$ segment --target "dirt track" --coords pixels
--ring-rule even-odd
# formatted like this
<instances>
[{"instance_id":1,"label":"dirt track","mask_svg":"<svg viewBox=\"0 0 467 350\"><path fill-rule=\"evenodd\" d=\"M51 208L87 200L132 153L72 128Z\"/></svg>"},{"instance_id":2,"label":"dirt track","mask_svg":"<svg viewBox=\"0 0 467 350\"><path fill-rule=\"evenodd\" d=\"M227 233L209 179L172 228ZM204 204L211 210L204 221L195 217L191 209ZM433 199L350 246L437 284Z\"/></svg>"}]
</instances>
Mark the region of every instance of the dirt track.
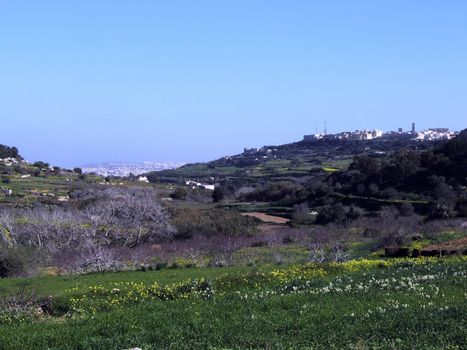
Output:
<instances>
[{"instance_id":1,"label":"dirt track","mask_svg":"<svg viewBox=\"0 0 467 350\"><path fill-rule=\"evenodd\" d=\"M264 213L256 212L250 212L248 213L242 213L243 216L247 216L254 217L266 223L283 224L289 223L289 219L284 218L276 216L269 215Z\"/></svg>"}]
</instances>

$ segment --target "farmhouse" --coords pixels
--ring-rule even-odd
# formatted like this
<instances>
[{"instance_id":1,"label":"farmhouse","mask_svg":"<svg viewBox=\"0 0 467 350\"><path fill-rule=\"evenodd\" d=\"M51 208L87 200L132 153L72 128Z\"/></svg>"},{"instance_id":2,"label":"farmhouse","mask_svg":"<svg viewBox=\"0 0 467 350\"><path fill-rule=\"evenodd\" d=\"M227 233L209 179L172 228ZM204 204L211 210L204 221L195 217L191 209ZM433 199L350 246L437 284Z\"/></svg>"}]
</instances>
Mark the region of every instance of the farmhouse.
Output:
<instances>
[{"instance_id":1,"label":"farmhouse","mask_svg":"<svg viewBox=\"0 0 467 350\"><path fill-rule=\"evenodd\" d=\"M191 189L199 188L203 188L207 190L211 190L214 191L215 187L215 185L211 184L205 184L198 182L190 180L188 180L185 182L186 186L190 186L193 188Z\"/></svg>"},{"instance_id":2,"label":"farmhouse","mask_svg":"<svg viewBox=\"0 0 467 350\"><path fill-rule=\"evenodd\" d=\"M147 177L145 176L140 176L138 179L139 182L149 183L149 181Z\"/></svg>"}]
</instances>

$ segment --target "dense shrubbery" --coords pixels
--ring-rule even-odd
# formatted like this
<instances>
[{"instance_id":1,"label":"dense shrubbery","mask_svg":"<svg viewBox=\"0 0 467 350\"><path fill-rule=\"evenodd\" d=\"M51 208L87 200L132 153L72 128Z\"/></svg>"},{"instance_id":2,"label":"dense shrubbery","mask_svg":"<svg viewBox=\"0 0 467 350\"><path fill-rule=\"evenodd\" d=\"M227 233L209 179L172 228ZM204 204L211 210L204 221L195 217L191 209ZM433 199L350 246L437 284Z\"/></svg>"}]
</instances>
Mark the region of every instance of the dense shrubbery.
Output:
<instances>
[{"instance_id":1,"label":"dense shrubbery","mask_svg":"<svg viewBox=\"0 0 467 350\"><path fill-rule=\"evenodd\" d=\"M236 237L234 236L250 235L256 232L257 223L253 218L240 215L238 212L232 210L220 209L205 210L197 209L171 209L172 221L177 231L175 237L184 239L199 235L209 236L222 235Z\"/></svg>"},{"instance_id":2,"label":"dense shrubbery","mask_svg":"<svg viewBox=\"0 0 467 350\"><path fill-rule=\"evenodd\" d=\"M249 193L245 196L247 200L255 201L268 202L273 202L288 199L296 198L300 188L295 183L291 182L281 181L283 182L272 183L251 193Z\"/></svg>"},{"instance_id":3,"label":"dense shrubbery","mask_svg":"<svg viewBox=\"0 0 467 350\"><path fill-rule=\"evenodd\" d=\"M33 166L38 168L41 169L45 169L49 168L50 164L42 161L37 161L32 164Z\"/></svg>"},{"instance_id":4,"label":"dense shrubbery","mask_svg":"<svg viewBox=\"0 0 467 350\"><path fill-rule=\"evenodd\" d=\"M350 179L352 188L356 189L361 184L368 186L373 183L382 189L391 187L401 191L425 194L437 199L455 200L456 195L453 191L458 185L465 186L467 169L467 129L460 133L455 139L449 141L439 148L421 153L402 149L393 154L387 161L380 163L375 159L365 155L357 156L349 167L349 171L356 170L360 177L348 178L349 173L335 176L339 182L339 177Z\"/></svg>"},{"instance_id":5,"label":"dense shrubbery","mask_svg":"<svg viewBox=\"0 0 467 350\"><path fill-rule=\"evenodd\" d=\"M331 175L320 185L311 185L306 188L310 207L319 208L320 215L316 222L320 223L345 221L348 210L345 206L352 203L374 212L384 205L389 205L382 202L378 203L379 199L391 201L400 208L404 216L410 215L415 211L434 219L465 215L464 204L467 197L466 185L467 161L467 129L454 139L447 142L441 147L425 152L401 149L393 153L389 158L383 160L365 154L356 156L347 171L339 172ZM409 207L407 202L396 203L401 199L411 201L418 205Z\"/></svg>"},{"instance_id":6,"label":"dense shrubbery","mask_svg":"<svg viewBox=\"0 0 467 350\"><path fill-rule=\"evenodd\" d=\"M223 200L225 196L225 192L223 188L221 187L216 187L213 192L212 194L212 198L214 203L217 203Z\"/></svg>"},{"instance_id":7,"label":"dense shrubbery","mask_svg":"<svg viewBox=\"0 0 467 350\"><path fill-rule=\"evenodd\" d=\"M183 187L178 187L170 194L170 198L180 200L186 200L188 195L188 191Z\"/></svg>"},{"instance_id":8,"label":"dense shrubbery","mask_svg":"<svg viewBox=\"0 0 467 350\"><path fill-rule=\"evenodd\" d=\"M339 202L330 206L319 207L319 213L316 218L315 222L319 224L326 224L332 222L340 224L346 223L346 222L360 218L362 215L361 209L353 205L349 206L345 206Z\"/></svg>"}]
</instances>

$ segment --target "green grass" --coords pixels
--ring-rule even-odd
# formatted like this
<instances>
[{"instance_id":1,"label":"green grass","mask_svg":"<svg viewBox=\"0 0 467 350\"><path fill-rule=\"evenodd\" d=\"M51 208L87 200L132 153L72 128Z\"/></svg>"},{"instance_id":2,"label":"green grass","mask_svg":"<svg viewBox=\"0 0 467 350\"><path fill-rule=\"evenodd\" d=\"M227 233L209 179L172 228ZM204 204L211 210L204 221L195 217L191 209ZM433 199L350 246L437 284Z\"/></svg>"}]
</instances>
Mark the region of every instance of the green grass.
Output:
<instances>
[{"instance_id":1,"label":"green grass","mask_svg":"<svg viewBox=\"0 0 467 350\"><path fill-rule=\"evenodd\" d=\"M352 162L353 161L353 157L348 157L350 158L339 159L335 159L331 161L325 161L323 162L323 166L329 168L334 168L340 170L346 170Z\"/></svg>"},{"instance_id":2,"label":"green grass","mask_svg":"<svg viewBox=\"0 0 467 350\"><path fill-rule=\"evenodd\" d=\"M308 249L304 247L292 245L286 246L277 246L249 247L241 249L234 253L232 257L233 264L243 265L242 264L253 265L276 264L274 263L284 262L286 263L291 262L295 263L302 262L306 262L309 257L310 253Z\"/></svg>"},{"instance_id":3,"label":"green grass","mask_svg":"<svg viewBox=\"0 0 467 350\"><path fill-rule=\"evenodd\" d=\"M51 276L24 278L16 278L0 279L0 297L4 297L15 294L22 290L34 291L38 296L59 295L65 294L65 291L74 287L78 284L84 287L94 285L97 283L105 286L109 286L115 283L126 282L143 283L152 282L156 282L163 285L178 282L192 278L203 278L213 279L227 273L234 273L247 272L253 269L252 267L226 267L224 268L191 268L169 269L145 271L111 272L72 276Z\"/></svg>"},{"instance_id":4,"label":"green grass","mask_svg":"<svg viewBox=\"0 0 467 350\"><path fill-rule=\"evenodd\" d=\"M342 264L302 265L279 268L270 267L262 271L243 269L202 269L163 271L152 273L99 274L79 277L80 285L68 292L78 310L66 316L35 316L4 319L0 326L0 349L122 349L134 347L145 349L463 349L467 335L466 312L467 262L465 258L444 259L375 261L354 261ZM159 283L171 283L204 275L211 280L199 279L193 290L193 282L185 282L165 287L150 287L155 278ZM102 286L117 276L122 283L117 285L118 291ZM45 279L53 292L57 288L60 278ZM9 289L9 279L0 282ZM32 285L39 283L40 279L34 279ZM118 299L121 303L109 303Z\"/></svg>"},{"instance_id":5,"label":"green grass","mask_svg":"<svg viewBox=\"0 0 467 350\"><path fill-rule=\"evenodd\" d=\"M374 244L371 242L354 242L349 244L349 250L352 257L357 258L362 258L367 257L372 250Z\"/></svg>"},{"instance_id":6,"label":"green grass","mask_svg":"<svg viewBox=\"0 0 467 350\"><path fill-rule=\"evenodd\" d=\"M463 238L467 236L467 231L446 231L437 236L436 238L431 241L434 243L441 243L446 242L451 240L455 240Z\"/></svg>"}]
</instances>

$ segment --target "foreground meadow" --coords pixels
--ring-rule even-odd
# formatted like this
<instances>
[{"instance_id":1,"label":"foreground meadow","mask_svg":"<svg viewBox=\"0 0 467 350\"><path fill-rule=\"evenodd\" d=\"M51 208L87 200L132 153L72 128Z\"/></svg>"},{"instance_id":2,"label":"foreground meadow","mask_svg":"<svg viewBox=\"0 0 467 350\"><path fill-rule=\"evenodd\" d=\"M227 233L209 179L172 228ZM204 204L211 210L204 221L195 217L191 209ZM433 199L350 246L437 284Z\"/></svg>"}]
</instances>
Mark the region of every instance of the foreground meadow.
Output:
<instances>
[{"instance_id":1,"label":"foreground meadow","mask_svg":"<svg viewBox=\"0 0 467 350\"><path fill-rule=\"evenodd\" d=\"M123 349L137 347L146 349L463 349L467 338L467 259L462 257L439 259L362 260L342 263L269 266L262 268L200 268L124 273L97 274L78 277L48 277L45 284L40 277L32 280L6 279L0 281L0 294L3 300L0 311L0 349Z\"/></svg>"}]
</instances>

